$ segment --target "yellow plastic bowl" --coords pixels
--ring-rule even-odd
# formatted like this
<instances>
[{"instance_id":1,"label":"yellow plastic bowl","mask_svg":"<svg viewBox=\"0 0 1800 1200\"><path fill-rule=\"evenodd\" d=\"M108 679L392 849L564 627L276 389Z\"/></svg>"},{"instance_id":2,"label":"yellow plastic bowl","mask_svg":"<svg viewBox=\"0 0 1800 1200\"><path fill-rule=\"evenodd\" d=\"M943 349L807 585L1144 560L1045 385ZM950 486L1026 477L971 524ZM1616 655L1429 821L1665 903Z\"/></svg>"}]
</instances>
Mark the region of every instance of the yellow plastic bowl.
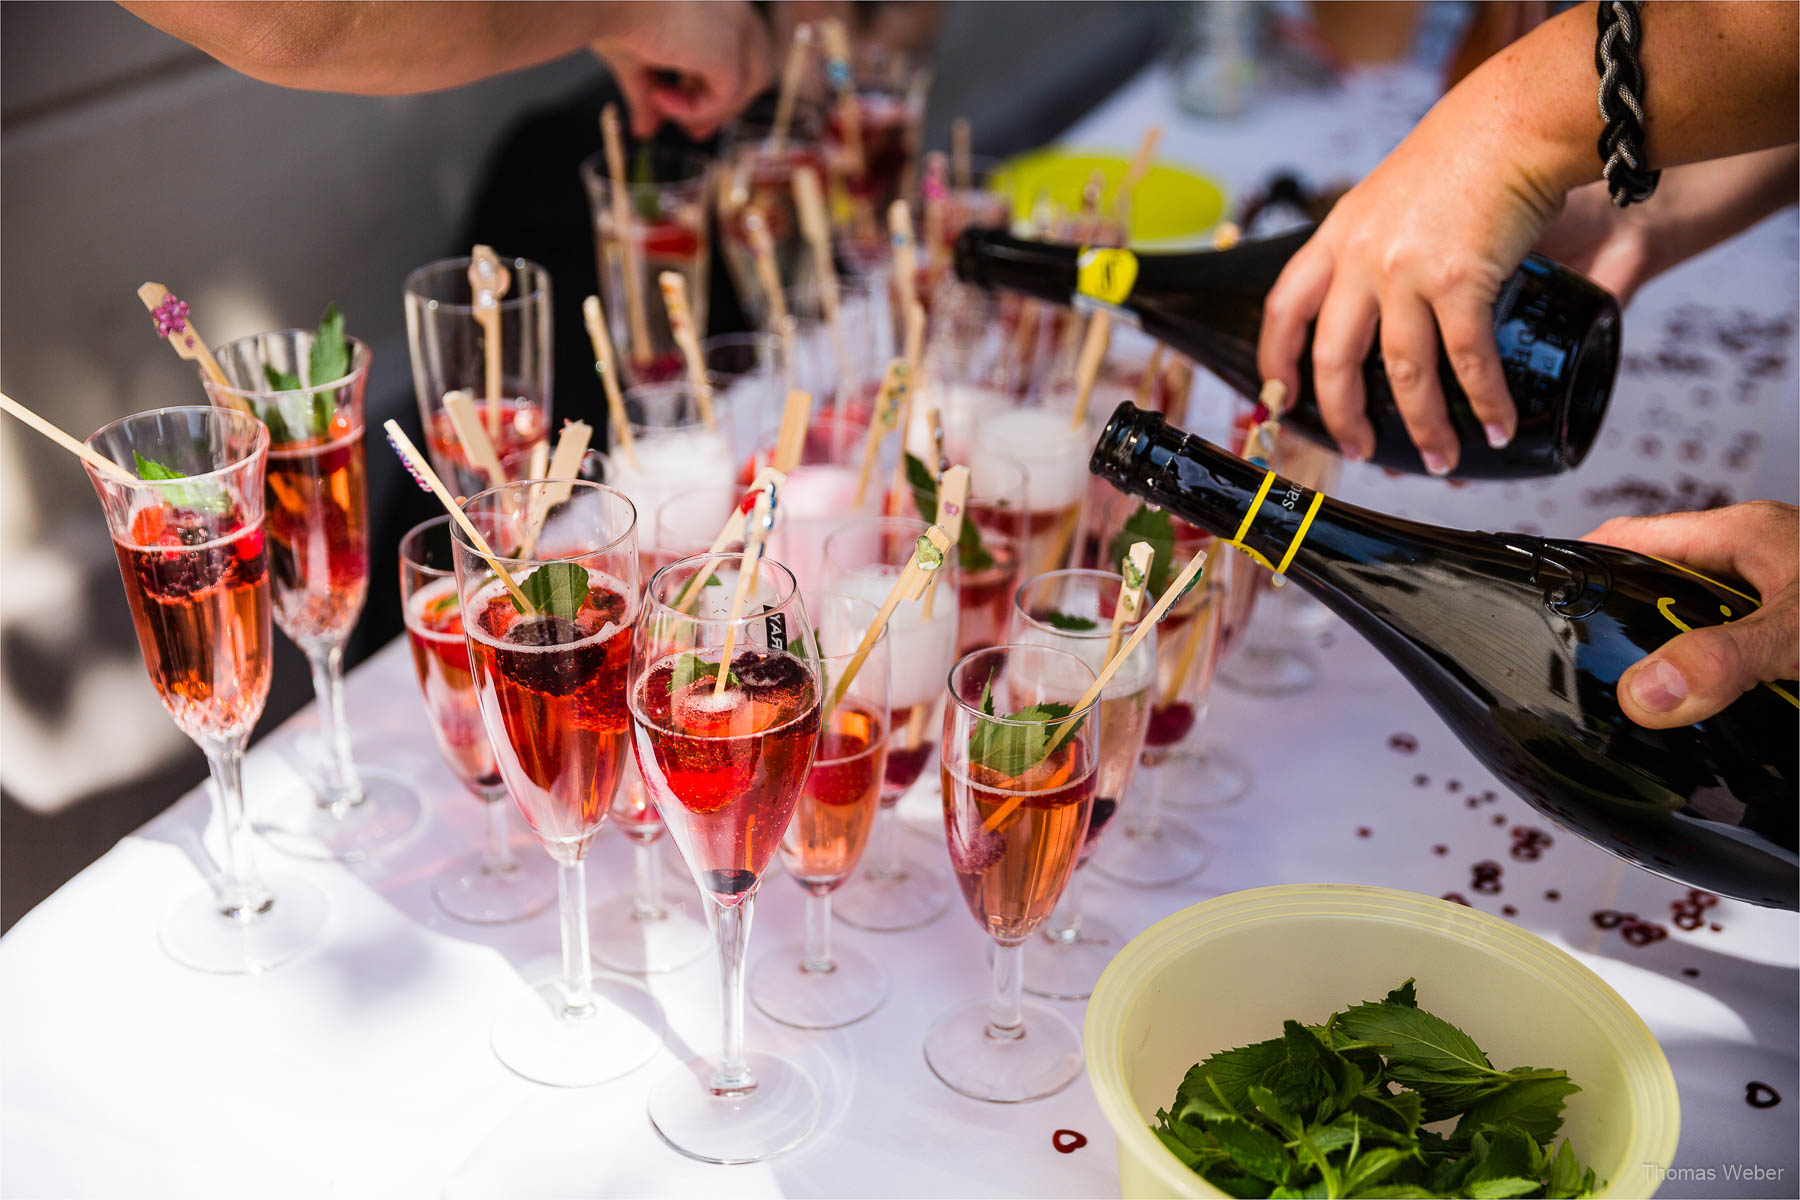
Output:
<instances>
[{"instance_id":1,"label":"yellow plastic bowl","mask_svg":"<svg viewBox=\"0 0 1800 1200\"><path fill-rule=\"evenodd\" d=\"M1467 1031L1499 1067L1563 1067L1582 1090L1568 1100L1562 1134L1605 1184L1599 1196L1650 1196L1673 1158L1679 1131L1679 1100L1668 1062L1648 1028L1616 992L1568 954L1498 918L1463 906L1404 891L1345 885L1296 885L1236 892L1175 913L1131 941L1105 970L1088 1005L1084 1031L1089 1082L1117 1135L1121 1194L1130 1197L1224 1197L1164 1148L1149 1128L1193 1064L1218 1051L1278 1036L1285 1018L1315 1023L1351 1004L1378 998L1413 976L1421 1006Z\"/></svg>"},{"instance_id":2,"label":"yellow plastic bowl","mask_svg":"<svg viewBox=\"0 0 1800 1200\"><path fill-rule=\"evenodd\" d=\"M1166 247L1198 244L1225 214L1225 190L1211 178L1173 163L1156 162L1132 195L1129 238L1132 244ZM1109 206L1130 165L1127 156L1051 148L1023 154L1006 162L996 172L989 186L1011 198L1016 220L1030 222L1037 199L1043 196L1071 214L1081 212L1084 190L1096 170L1105 178L1103 204Z\"/></svg>"}]
</instances>

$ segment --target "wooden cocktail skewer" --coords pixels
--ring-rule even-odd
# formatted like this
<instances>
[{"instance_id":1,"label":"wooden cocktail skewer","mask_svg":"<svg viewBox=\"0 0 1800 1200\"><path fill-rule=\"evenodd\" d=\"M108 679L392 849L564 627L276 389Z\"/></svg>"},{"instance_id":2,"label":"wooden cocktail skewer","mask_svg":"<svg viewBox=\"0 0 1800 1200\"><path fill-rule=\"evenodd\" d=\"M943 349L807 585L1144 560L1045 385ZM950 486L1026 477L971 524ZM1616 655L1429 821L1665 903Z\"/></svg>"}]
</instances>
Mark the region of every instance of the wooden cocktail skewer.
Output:
<instances>
[{"instance_id":1,"label":"wooden cocktail skewer","mask_svg":"<svg viewBox=\"0 0 1800 1200\"><path fill-rule=\"evenodd\" d=\"M539 441L533 445L527 462L526 479L533 480L547 478L551 460L551 454L548 441Z\"/></svg>"},{"instance_id":2,"label":"wooden cocktail skewer","mask_svg":"<svg viewBox=\"0 0 1800 1200\"><path fill-rule=\"evenodd\" d=\"M1168 609L1200 573L1207 558L1206 551L1197 552L1118 651L1106 661L1097 677L1072 708L1070 718L1064 720L1046 746L1043 760L1047 760L1074 729L1076 723L1072 716L1093 704L1106 686L1139 644L1162 619ZM1028 797L1025 793L1013 795L983 822L983 832L992 832Z\"/></svg>"},{"instance_id":3,"label":"wooden cocktail skewer","mask_svg":"<svg viewBox=\"0 0 1800 1200\"><path fill-rule=\"evenodd\" d=\"M1169 397L1164 416L1169 424L1179 427L1183 424L1192 388L1194 364L1184 356L1177 354L1166 367L1164 376L1165 390Z\"/></svg>"},{"instance_id":4,"label":"wooden cocktail skewer","mask_svg":"<svg viewBox=\"0 0 1800 1200\"><path fill-rule=\"evenodd\" d=\"M727 556L725 547L743 538L748 511L741 504L735 507L706 552L709 560L703 569L691 576L671 606L678 611L685 612L699 593L706 579L712 575ZM776 490L785 480L785 474L771 466L759 470L746 496L761 490Z\"/></svg>"},{"instance_id":5,"label":"wooden cocktail skewer","mask_svg":"<svg viewBox=\"0 0 1800 1200\"><path fill-rule=\"evenodd\" d=\"M864 169L864 152L860 126L860 116L850 59L850 46L845 23L839 18L825 18L820 25L826 61L826 78L836 96L841 140L846 156L845 171L851 175L860 175Z\"/></svg>"},{"instance_id":6,"label":"wooden cocktail skewer","mask_svg":"<svg viewBox=\"0 0 1800 1200\"><path fill-rule=\"evenodd\" d=\"M897 199L889 206L888 219L891 246L894 260L895 285L900 296L902 312L918 302L917 285L917 251L910 211L905 199Z\"/></svg>"},{"instance_id":7,"label":"wooden cocktail skewer","mask_svg":"<svg viewBox=\"0 0 1800 1200\"><path fill-rule=\"evenodd\" d=\"M600 300L591 294L583 303L583 316L606 397L611 428L615 445L621 450L627 463L635 470L638 466L634 440L619 384L617 367Z\"/></svg>"},{"instance_id":8,"label":"wooden cocktail skewer","mask_svg":"<svg viewBox=\"0 0 1800 1200\"><path fill-rule=\"evenodd\" d=\"M919 599L935 577L954 542L941 527L933 525L916 541L912 555L888 594L852 656L843 669L821 716L822 722L841 702L893 613L902 601Z\"/></svg>"},{"instance_id":9,"label":"wooden cocktail skewer","mask_svg":"<svg viewBox=\"0 0 1800 1200\"><path fill-rule=\"evenodd\" d=\"M531 478L548 482L534 490L528 508L523 550L520 557L532 558L544 523L552 509L567 501L572 493L572 482L578 477L582 461L591 442L592 428L586 422L566 422L559 436L554 454L549 459L547 466L538 466ZM548 443L539 443L538 450L544 450Z\"/></svg>"},{"instance_id":10,"label":"wooden cocktail skewer","mask_svg":"<svg viewBox=\"0 0 1800 1200\"><path fill-rule=\"evenodd\" d=\"M434 495L469 539L471 545L486 562L506 588L522 613L537 611L508 572L498 561L498 557L443 485L441 481L396 421L390 419L383 424L390 443L420 486Z\"/></svg>"},{"instance_id":11,"label":"wooden cocktail skewer","mask_svg":"<svg viewBox=\"0 0 1800 1200\"><path fill-rule=\"evenodd\" d=\"M797 214L804 238L808 242L815 265L822 309L832 347L843 378L837 394L846 394L853 385L847 347L840 317L840 300L839 283L832 252L830 222L819 177L811 167L803 165L795 168L793 180Z\"/></svg>"},{"instance_id":12,"label":"wooden cocktail skewer","mask_svg":"<svg viewBox=\"0 0 1800 1200\"><path fill-rule=\"evenodd\" d=\"M721 695L726 687L736 634L736 626L754 583L755 572L762 556L765 538L771 518L772 488L759 492L746 525L739 572L725 628L724 640L715 679L714 697Z\"/></svg>"},{"instance_id":13,"label":"wooden cocktail skewer","mask_svg":"<svg viewBox=\"0 0 1800 1200\"><path fill-rule=\"evenodd\" d=\"M137 487L143 482L134 473L80 441L10 397L0 393L0 408L68 451L76 455L98 472L116 483Z\"/></svg>"},{"instance_id":14,"label":"wooden cocktail skewer","mask_svg":"<svg viewBox=\"0 0 1800 1200\"><path fill-rule=\"evenodd\" d=\"M1218 601L1217 589L1211 586L1203 586L1201 596L1195 609L1189 618L1185 638L1170 681L1159 702L1165 708L1178 702L1183 683L1192 670L1202 646L1206 639L1207 609Z\"/></svg>"},{"instance_id":15,"label":"wooden cocktail skewer","mask_svg":"<svg viewBox=\"0 0 1800 1200\"><path fill-rule=\"evenodd\" d=\"M473 398L467 389L457 389L444 394L443 404L454 433L462 443L470 464L487 475L492 486L499 486L508 482L506 471L485 431L474 406Z\"/></svg>"},{"instance_id":16,"label":"wooden cocktail skewer","mask_svg":"<svg viewBox=\"0 0 1800 1200\"><path fill-rule=\"evenodd\" d=\"M651 363L653 357L650 341L641 273L639 269L637 239L634 235L625 164L623 140L617 104L608 103L601 114L601 125L608 172L611 177L610 200L615 235L619 242L625 297L630 356L634 364L641 368Z\"/></svg>"},{"instance_id":17,"label":"wooden cocktail skewer","mask_svg":"<svg viewBox=\"0 0 1800 1200\"><path fill-rule=\"evenodd\" d=\"M1102 362L1107 352L1110 338L1111 314L1101 311L1093 314L1084 339L1080 358L1077 365L1077 394L1069 427L1078 431L1084 428L1091 395Z\"/></svg>"},{"instance_id":18,"label":"wooden cocktail skewer","mask_svg":"<svg viewBox=\"0 0 1800 1200\"><path fill-rule=\"evenodd\" d=\"M692 317L685 278L675 271L663 271L658 280L665 304L672 334L683 356L695 402L704 425L709 431L718 428L713 403L713 394Z\"/></svg>"},{"instance_id":19,"label":"wooden cocktail skewer","mask_svg":"<svg viewBox=\"0 0 1800 1200\"><path fill-rule=\"evenodd\" d=\"M774 468L784 475L793 471L799 464L804 451L805 437L809 423L813 398L810 393L796 390L788 392L782 423L779 429L773 461Z\"/></svg>"},{"instance_id":20,"label":"wooden cocktail skewer","mask_svg":"<svg viewBox=\"0 0 1800 1200\"><path fill-rule=\"evenodd\" d=\"M952 157L956 189L965 193L973 191L972 148L971 124L967 117L959 117L953 120L951 128Z\"/></svg>"},{"instance_id":21,"label":"wooden cocktail skewer","mask_svg":"<svg viewBox=\"0 0 1800 1200\"><path fill-rule=\"evenodd\" d=\"M1164 343L1158 342L1141 376L1133 398L1134 405L1141 409L1147 409L1150 405L1166 349Z\"/></svg>"},{"instance_id":22,"label":"wooden cocktail skewer","mask_svg":"<svg viewBox=\"0 0 1800 1200\"><path fill-rule=\"evenodd\" d=\"M854 503L859 510L865 501L872 471L881 443L887 432L895 426L904 396L910 389L910 366L903 357L889 361L874 404L874 409L865 440L857 482Z\"/></svg>"},{"instance_id":23,"label":"wooden cocktail skewer","mask_svg":"<svg viewBox=\"0 0 1800 1200\"><path fill-rule=\"evenodd\" d=\"M746 206L743 217L744 230L752 251L755 272L767 298L769 323L780 341L784 358L784 369L790 380L796 364L793 326L788 311L765 215L757 206Z\"/></svg>"},{"instance_id":24,"label":"wooden cocktail skewer","mask_svg":"<svg viewBox=\"0 0 1800 1200\"><path fill-rule=\"evenodd\" d=\"M1155 552L1147 541L1137 541L1131 545L1121 565L1122 580L1114 612L1108 641L1102 662L1110 661L1117 650L1124 625L1139 618Z\"/></svg>"},{"instance_id":25,"label":"wooden cocktail skewer","mask_svg":"<svg viewBox=\"0 0 1800 1200\"><path fill-rule=\"evenodd\" d=\"M1162 131L1160 124L1152 124L1145 132L1115 195L1113 207L1113 217L1124 227L1130 218L1129 206L1131 198L1136 189L1150 172Z\"/></svg>"},{"instance_id":26,"label":"wooden cocktail skewer","mask_svg":"<svg viewBox=\"0 0 1800 1200\"><path fill-rule=\"evenodd\" d=\"M769 153L778 156L784 153L800 84L805 70L807 58L814 39L813 29L809 23L802 22L795 27L781 79L775 116L769 144Z\"/></svg>"},{"instance_id":27,"label":"wooden cocktail skewer","mask_svg":"<svg viewBox=\"0 0 1800 1200\"><path fill-rule=\"evenodd\" d=\"M923 307L915 300L907 306L907 327L905 341L905 358L909 365L909 377L912 382L902 396L897 422L901 439L901 452L896 458L894 474L889 487L889 496L903 495L905 486L906 439L910 436L910 421L918 380L922 377L920 360L925 330L925 316Z\"/></svg>"},{"instance_id":28,"label":"wooden cocktail skewer","mask_svg":"<svg viewBox=\"0 0 1800 1200\"><path fill-rule=\"evenodd\" d=\"M498 435L500 428L500 404L503 374L500 301L510 288L511 275L490 246L477 244L472 249L468 272L475 319L483 331L484 382L486 427L491 435Z\"/></svg>"},{"instance_id":29,"label":"wooden cocktail skewer","mask_svg":"<svg viewBox=\"0 0 1800 1200\"><path fill-rule=\"evenodd\" d=\"M161 283L145 282L138 290L138 295L154 319L159 335L168 341L181 359L199 362L202 370L223 391L219 394L229 406L254 415L246 401L231 390L232 386L193 323L186 303L174 296Z\"/></svg>"},{"instance_id":30,"label":"wooden cocktail skewer","mask_svg":"<svg viewBox=\"0 0 1800 1200\"><path fill-rule=\"evenodd\" d=\"M934 523L944 530L952 546L959 546L970 487L970 468L962 465L953 465L944 470L938 481L937 504ZM938 578L934 575L927 585L922 601L922 615L927 622L932 619Z\"/></svg>"},{"instance_id":31,"label":"wooden cocktail skewer","mask_svg":"<svg viewBox=\"0 0 1800 1200\"><path fill-rule=\"evenodd\" d=\"M927 156L925 176L921 190L923 204L925 256L926 263L934 267L943 262L946 256L947 207L948 203L948 169L945 157L940 151Z\"/></svg>"}]
</instances>

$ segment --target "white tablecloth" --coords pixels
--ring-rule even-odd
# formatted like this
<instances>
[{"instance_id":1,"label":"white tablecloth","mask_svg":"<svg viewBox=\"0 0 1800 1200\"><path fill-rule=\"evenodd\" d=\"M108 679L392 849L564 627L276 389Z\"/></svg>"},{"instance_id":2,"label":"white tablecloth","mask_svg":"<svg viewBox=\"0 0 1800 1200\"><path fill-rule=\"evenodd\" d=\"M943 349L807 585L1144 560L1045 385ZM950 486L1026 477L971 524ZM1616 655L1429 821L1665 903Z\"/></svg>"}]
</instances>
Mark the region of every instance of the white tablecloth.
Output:
<instances>
[{"instance_id":1,"label":"white tablecloth","mask_svg":"<svg viewBox=\"0 0 1800 1200\"><path fill-rule=\"evenodd\" d=\"M481 815L438 760L403 646L395 643L351 675L348 693L359 758L413 781L427 800L418 834L382 860L359 867L261 857L326 889L335 909L324 945L269 974L242 978L203 976L174 964L157 946L156 924L199 880L182 846L207 818L199 789L85 871L0 938L0 1194L33 1195L230 1196L744 1195L1093 1196L1117 1194L1113 1139L1084 1081L1040 1103L995 1107L953 1095L930 1075L919 1048L923 1029L941 1010L985 992L984 939L960 905L923 930L881 936L840 928L840 937L887 964L893 993L873 1017L841 1032L802 1034L750 1015L750 1043L797 1056L826 1089L824 1125L803 1148L770 1164L727 1169L694 1163L663 1146L645 1117L645 1089L672 1054L615 1083L574 1093L536 1086L502 1068L487 1046L493 1011L557 954L554 912L511 927L473 927L446 918L429 896L431 873L477 841ZM1596 909L1622 909L1664 923L1685 889L1629 868L1563 833L1538 862L1509 858L1512 825L1546 826L1473 762L1419 698L1358 639L1336 626L1320 652L1322 683L1303 697L1269 702L1220 691L1208 723L1256 765L1255 789L1241 805L1194 817L1215 850L1207 871L1183 887L1144 892L1095 881L1090 909L1129 934L1208 896L1265 883L1339 881L1458 893L1573 952L1621 991L1663 1043L1681 1089L1683 1127L1678 1168L1758 1165L1781 1173L1767 1180L1668 1183L1662 1195L1793 1195L1797 1177L1796 917L1726 902L1708 913L1716 925L1636 949L1591 922ZM1463 488L1352 473L1343 489L1360 500L1458 522L1580 533L1603 513L1655 502L1631 477L1678 494L1682 475L1735 494L1792 497L1792 421L1795 229L1790 213L1646 293L1628 319L1626 382L1597 459L1576 476L1547 485ZM1279 159L1320 174L1366 170L1424 106L1427 85L1402 74L1360 81L1342 97L1268 98L1242 123L1169 125L1164 154L1212 171L1241 192ZM711 1054L717 1040L717 972L707 959L648 985L667 1010L673 1041ZM316 727L308 711L262 742L245 771L255 810L303 801L305 782L293 764ZM1154 72L1133 83L1070 137L1083 145L1129 146L1146 120L1169 116L1167 78ZM776 877L761 895L751 958L799 937L800 889ZM588 872L593 897L629 887L628 847L610 835L595 847ZM1737 314L1752 314L1781 362L1749 369ZM1505 865L1501 894L1473 891L1470 864L1490 858ZM920 790L902 805L911 823L930 831L932 797ZM1066 1156L1051 1149L1056 1129L1084 1132L1088 1146ZM1776 1108L1745 1105L1752 1079L1781 1093ZM1058 1005L1078 1025L1082 1004Z\"/></svg>"}]
</instances>

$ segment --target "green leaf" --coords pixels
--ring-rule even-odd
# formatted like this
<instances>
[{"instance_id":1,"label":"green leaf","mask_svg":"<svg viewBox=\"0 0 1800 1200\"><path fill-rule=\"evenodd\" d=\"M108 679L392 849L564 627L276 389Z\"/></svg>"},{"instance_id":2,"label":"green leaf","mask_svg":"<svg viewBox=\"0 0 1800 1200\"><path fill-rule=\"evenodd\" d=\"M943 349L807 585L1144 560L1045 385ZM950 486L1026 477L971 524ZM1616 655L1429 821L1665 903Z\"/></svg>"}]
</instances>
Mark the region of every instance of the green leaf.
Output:
<instances>
[{"instance_id":1,"label":"green leaf","mask_svg":"<svg viewBox=\"0 0 1800 1200\"><path fill-rule=\"evenodd\" d=\"M1346 1164L1342 1180L1344 1193L1349 1196L1366 1196L1370 1188L1384 1180L1405 1163L1415 1157L1414 1153L1390 1147L1380 1147L1366 1151L1355 1157L1353 1162Z\"/></svg>"},{"instance_id":2,"label":"green leaf","mask_svg":"<svg viewBox=\"0 0 1800 1200\"><path fill-rule=\"evenodd\" d=\"M1564 1139L1550 1160L1545 1183L1545 1196L1554 1200L1570 1200L1583 1194L1583 1167L1577 1158L1569 1141Z\"/></svg>"},{"instance_id":3,"label":"green leaf","mask_svg":"<svg viewBox=\"0 0 1800 1200\"><path fill-rule=\"evenodd\" d=\"M1397 1185L1369 1188L1358 1194L1368 1200L1430 1200L1440 1194L1415 1185Z\"/></svg>"},{"instance_id":4,"label":"green leaf","mask_svg":"<svg viewBox=\"0 0 1800 1200\"><path fill-rule=\"evenodd\" d=\"M227 514L231 508L230 497L224 485L218 481L206 481L156 490L171 506L204 514L217 516ZM165 481L184 480L190 477L143 456L134 450L136 472L140 479L151 481Z\"/></svg>"},{"instance_id":5,"label":"green leaf","mask_svg":"<svg viewBox=\"0 0 1800 1200\"><path fill-rule=\"evenodd\" d=\"M1051 609L1041 613L1041 619L1055 629L1064 631L1077 632L1093 631L1100 627L1097 621Z\"/></svg>"},{"instance_id":6,"label":"green leaf","mask_svg":"<svg viewBox=\"0 0 1800 1200\"><path fill-rule=\"evenodd\" d=\"M1422 1009L1384 1002L1358 1005L1336 1016L1333 1021L1358 1040L1382 1049L1393 1078L1405 1084L1413 1082L1467 1084L1487 1082L1499 1074L1473 1040L1460 1029Z\"/></svg>"},{"instance_id":7,"label":"green leaf","mask_svg":"<svg viewBox=\"0 0 1800 1200\"><path fill-rule=\"evenodd\" d=\"M334 303L329 303L324 313L310 350L308 379L315 388L337 382L350 373L350 357L345 328L345 317Z\"/></svg>"},{"instance_id":8,"label":"green leaf","mask_svg":"<svg viewBox=\"0 0 1800 1200\"><path fill-rule=\"evenodd\" d=\"M935 522L938 504L936 476L924 462L909 452L904 454L906 478L919 518L928 523ZM998 562L983 544L978 525L965 515L958 537L958 568L968 573L991 569Z\"/></svg>"},{"instance_id":9,"label":"green leaf","mask_svg":"<svg viewBox=\"0 0 1800 1200\"><path fill-rule=\"evenodd\" d=\"M1409 978L1400 986L1390 991L1384 999L1383 1003L1394 1004L1416 1009L1417 1005L1415 982L1414 978Z\"/></svg>"},{"instance_id":10,"label":"green leaf","mask_svg":"<svg viewBox=\"0 0 1800 1200\"><path fill-rule=\"evenodd\" d=\"M992 694L993 675L990 674L984 685L978 704L979 710L985 715L991 716L995 715L995 707Z\"/></svg>"},{"instance_id":11,"label":"green leaf","mask_svg":"<svg viewBox=\"0 0 1800 1200\"><path fill-rule=\"evenodd\" d=\"M965 572L978 572L992 568L998 562L983 544L978 525L966 515L959 530L958 549L958 568Z\"/></svg>"},{"instance_id":12,"label":"green leaf","mask_svg":"<svg viewBox=\"0 0 1800 1200\"><path fill-rule=\"evenodd\" d=\"M698 653L687 652L679 655L672 671L670 687L671 695L700 679L716 679L720 664L703 659ZM733 671L726 670L726 687L739 686L740 681Z\"/></svg>"},{"instance_id":13,"label":"green leaf","mask_svg":"<svg viewBox=\"0 0 1800 1200\"><path fill-rule=\"evenodd\" d=\"M1177 1094L1177 1100L1210 1099L1209 1084L1217 1087L1228 1105L1240 1111L1250 1106L1248 1088L1262 1084L1265 1075L1285 1062L1287 1053L1282 1039L1278 1038L1219 1052L1193 1066L1186 1074Z\"/></svg>"},{"instance_id":14,"label":"green leaf","mask_svg":"<svg viewBox=\"0 0 1800 1200\"><path fill-rule=\"evenodd\" d=\"M1148 583L1149 593L1159 599L1173 577L1171 570L1176 539L1172 519L1169 513L1141 503L1115 536L1109 548L1109 560L1113 565L1124 561L1135 542L1144 541L1150 544L1153 554Z\"/></svg>"},{"instance_id":15,"label":"green leaf","mask_svg":"<svg viewBox=\"0 0 1800 1200\"><path fill-rule=\"evenodd\" d=\"M588 600L590 579L587 569L578 563L558 562L540 565L518 583L519 588L531 605L531 612L572 620ZM526 611L514 596L513 607L522 613Z\"/></svg>"},{"instance_id":16,"label":"green leaf","mask_svg":"<svg viewBox=\"0 0 1800 1200\"><path fill-rule=\"evenodd\" d=\"M1551 1141L1560 1129L1565 1098L1580 1090L1563 1071L1547 1072L1522 1067L1500 1087L1479 1099L1464 1113L1453 1135L1453 1140L1459 1140L1485 1128L1499 1126L1515 1126L1542 1144Z\"/></svg>"},{"instance_id":17,"label":"green leaf","mask_svg":"<svg viewBox=\"0 0 1800 1200\"><path fill-rule=\"evenodd\" d=\"M1046 703L1028 707L1010 715L1005 722L977 720L970 736L970 762L1016 779L1045 758L1051 741L1062 727L1050 723L1063 721L1073 710L1070 706L1057 703ZM1085 715L1075 720L1064 740L1078 732L1085 720ZM983 705L991 705L991 695L984 690Z\"/></svg>"},{"instance_id":18,"label":"green leaf","mask_svg":"<svg viewBox=\"0 0 1800 1200\"><path fill-rule=\"evenodd\" d=\"M1296 1137L1305 1126L1305 1122L1291 1112L1270 1089L1260 1086L1253 1086L1247 1089L1248 1100L1266 1120L1290 1138Z\"/></svg>"},{"instance_id":19,"label":"green leaf","mask_svg":"<svg viewBox=\"0 0 1800 1200\"><path fill-rule=\"evenodd\" d=\"M1505 1198L1530 1196L1542 1186L1538 1180L1519 1177L1497 1177L1467 1184L1465 1193L1476 1200L1505 1200Z\"/></svg>"},{"instance_id":20,"label":"green leaf","mask_svg":"<svg viewBox=\"0 0 1800 1200\"><path fill-rule=\"evenodd\" d=\"M1272 1184L1285 1182L1289 1179L1292 1160L1282 1142L1270 1133L1247 1122L1227 1119L1211 1123L1208 1129L1230 1160L1247 1175L1267 1181Z\"/></svg>"}]
</instances>

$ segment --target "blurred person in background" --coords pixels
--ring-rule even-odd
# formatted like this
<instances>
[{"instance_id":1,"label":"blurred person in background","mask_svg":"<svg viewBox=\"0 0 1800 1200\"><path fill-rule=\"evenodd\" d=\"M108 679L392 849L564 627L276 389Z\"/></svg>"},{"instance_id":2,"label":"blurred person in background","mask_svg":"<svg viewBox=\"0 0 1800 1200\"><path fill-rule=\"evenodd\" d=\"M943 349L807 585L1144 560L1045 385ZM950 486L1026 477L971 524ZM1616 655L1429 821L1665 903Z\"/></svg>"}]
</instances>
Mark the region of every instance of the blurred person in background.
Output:
<instances>
[{"instance_id":1,"label":"blurred person in background","mask_svg":"<svg viewBox=\"0 0 1800 1200\"><path fill-rule=\"evenodd\" d=\"M1261 374L1298 388L1297 362L1311 330L1314 383L1321 413L1349 459L1367 458L1374 439L1364 412L1361 364L1377 338L1398 406L1429 468L1440 475L1454 468L1459 450L1435 372L1440 343L1491 441L1504 445L1516 421L1492 333L1493 302L1501 286L1533 247L1592 276L1626 301L1646 280L1741 230L1796 199L1798 12L1793 4L1658 4L1643 8L1644 137L1647 162L1664 169L1657 192L1642 204L1616 208L1601 177L1595 65L1596 6L1582 4L1547 21L1468 72L1369 176L1342 196L1268 296L1259 350ZM1796 600L1796 514L1789 505L1760 502L1706 512L1608 521L1588 538L1742 577L1761 592L1764 609L1734 625L1686 632L1624 673L1620 701L1631 718L1653 728L1692 723L1714 714L1759 681L1793 678L1800 670L1800 604ZM1449 70L1453 77L1468 67L1469 48L1529 26L1543 5L1520 5L1484 14Z\"/></svg>"}]
</instances>

